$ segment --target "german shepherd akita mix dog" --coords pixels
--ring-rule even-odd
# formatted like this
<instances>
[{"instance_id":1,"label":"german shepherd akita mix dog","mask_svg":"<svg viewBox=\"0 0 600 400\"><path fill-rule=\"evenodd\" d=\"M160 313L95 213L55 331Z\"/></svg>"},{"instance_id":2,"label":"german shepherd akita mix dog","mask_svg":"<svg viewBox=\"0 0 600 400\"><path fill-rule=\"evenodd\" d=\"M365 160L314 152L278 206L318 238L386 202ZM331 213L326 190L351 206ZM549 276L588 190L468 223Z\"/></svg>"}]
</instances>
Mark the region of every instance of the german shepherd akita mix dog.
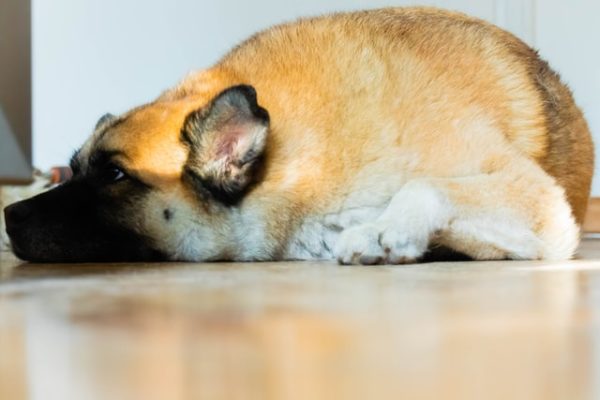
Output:
<instances>
[{"instance_id":1,"label":"german shepherd akita mix dog","mask_svg":"<svg viewBox=\"0 0 600 400\"><path fill-rule=\"evenodd\" d=\"M588 198L593 166L593 149L587 125L567 88L536 52L509 33L487 23L456 13L424 8L395 8L331 15L278 26L259 33L231 51L216 66L193 75L152 102L120 116L103 116L91 137L72 158L73 179L55 189L5 208L5 216L14 251L21 259L35 261L178 260L270 260L335 259L344 264L398 264L419 261L432 247L448 248L474 259L569 259L577 247Z\"/></svg>"}]
</instances>

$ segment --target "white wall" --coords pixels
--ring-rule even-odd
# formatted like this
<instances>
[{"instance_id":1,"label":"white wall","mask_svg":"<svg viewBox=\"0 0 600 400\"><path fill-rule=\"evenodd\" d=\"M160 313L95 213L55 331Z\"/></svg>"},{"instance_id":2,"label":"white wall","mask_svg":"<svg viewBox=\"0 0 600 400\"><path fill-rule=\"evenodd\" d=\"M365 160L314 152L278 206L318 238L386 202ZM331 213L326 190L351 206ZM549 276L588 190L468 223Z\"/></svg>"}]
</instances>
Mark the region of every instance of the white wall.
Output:
<instances>
[{"instance_id":1,"label":"white wall","mask_svg":"<svg viewBox=\"0 0 600 400\"><path fill-rule=\"evenodd\" d=\"M556 0L450 0L446 1L324 0L285 1L281 0L145 0L33 0L33 52L34 136L33 157L35 165L44 169L57 164L65 164L71 154L89 134L98 117L107 112L119 113L155 97L164 89L174 84L189 71L209 66L235 44L257 30L278 22L329 11L368 8L419 3L458 9L497 23L513 31L531 44L539 44L543 53L572 85L579 103L585 107L594 131L600 133L600 52L588 50L594 46L592 32L600 38L600 24L594 24L593 17L600 14L600 5L592 1L579 0L567 3ZM577 45L583 40L587 42L588 48ZM566 21L563 16L571 14L572 18ZM596 186L595 194L600 194L600 187Z\"/></svg>"}]
</instances>

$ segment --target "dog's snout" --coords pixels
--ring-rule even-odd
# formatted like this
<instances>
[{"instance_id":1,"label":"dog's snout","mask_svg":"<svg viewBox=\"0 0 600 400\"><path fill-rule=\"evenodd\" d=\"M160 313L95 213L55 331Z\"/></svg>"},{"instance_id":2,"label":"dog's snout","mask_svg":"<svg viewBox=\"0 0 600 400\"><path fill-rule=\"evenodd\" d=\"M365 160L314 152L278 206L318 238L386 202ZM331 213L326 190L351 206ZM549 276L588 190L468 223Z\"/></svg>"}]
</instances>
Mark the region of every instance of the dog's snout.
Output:
<instances>
[{"instance_id":1,"label":"dog's snout","mask_svg":"<svg viewBox=\"0 0 600 400\"><path fill-rule=\"evenodd\" d=\"M32 215L32 211L31 206L26 203L22 201L11 205L7 206L4 211L7 227L15 226L24 222Z\"/></svg>"}]
</instances>

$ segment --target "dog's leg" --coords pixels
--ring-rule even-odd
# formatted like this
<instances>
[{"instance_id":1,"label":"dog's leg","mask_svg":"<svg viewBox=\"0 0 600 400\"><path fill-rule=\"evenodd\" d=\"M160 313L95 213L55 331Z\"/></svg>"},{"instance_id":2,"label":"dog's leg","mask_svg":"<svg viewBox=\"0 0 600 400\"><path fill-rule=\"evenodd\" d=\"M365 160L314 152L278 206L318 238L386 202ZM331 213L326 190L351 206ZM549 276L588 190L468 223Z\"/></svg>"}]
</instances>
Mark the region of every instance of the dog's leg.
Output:
<instances>
[{"instance_id":1,"label":"dog's leg","mask_svg":"<svg viewBox=\"0 0 600 400\"><path fill-rule=\"evenodd\" d=\"M528 161L500 170L471 177L419 179L410 181L395 195L382 215L374 221L344 230L339 237L335 251L339 262L345 264L396 264L413 262L421 258L430 246L443 245L478 260L501 259L569 259L576 248L579 238L579 230L573 218L563 190L538 166Z\"/></svg>"}]
</instances>

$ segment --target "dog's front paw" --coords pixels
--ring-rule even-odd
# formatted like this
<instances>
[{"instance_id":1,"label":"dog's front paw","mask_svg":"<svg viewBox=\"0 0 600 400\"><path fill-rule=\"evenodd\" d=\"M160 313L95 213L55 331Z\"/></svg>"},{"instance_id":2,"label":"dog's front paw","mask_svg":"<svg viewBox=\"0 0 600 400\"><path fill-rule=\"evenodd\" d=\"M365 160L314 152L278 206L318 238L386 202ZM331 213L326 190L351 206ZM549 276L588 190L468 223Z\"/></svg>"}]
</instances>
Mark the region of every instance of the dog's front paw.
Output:
<instances>
[{"instance_id":1,"label":"dog's front paw","mask_svg":"<svg viewBox=\"0 0 600 400\"><path fill-rule=\"evenodd\" d=\"M384 264L386 256L379 242L379 230L375 224L364 224L355 227L349 228L343 231L338 239L335 249L335 254L339 263L344 264L363 264L367 265L380 264Z\"/></svg>"},{"instance_id":2,"label":"dog's front paw","mask_svg":"<svg viewBox=\"0 0 600 400\"><path fill-rule=\"evenodd\" d=\"M402 264L415 262L424 255L428 248L430 237L428 230L400 230L396 227L389 227L382 231L379 237L379 242L387 256L387 264Z\"/></svg>"},{"instance_id":3,"label":"dog's front paw","mask_svg":"<svg viewBox=\"0 0 600 400\"><path fill-rule=\"evenodd\" d=\"M372 224L363 224L343 231L338 239L335 250L335 254L339 263L344 264L361 264L365 265L384 264L402 264L415 262L426 252L429 240L429 235L427 231L420 232L415 229L404 229L400 226Z\"/></svg>"}]
</instances>

